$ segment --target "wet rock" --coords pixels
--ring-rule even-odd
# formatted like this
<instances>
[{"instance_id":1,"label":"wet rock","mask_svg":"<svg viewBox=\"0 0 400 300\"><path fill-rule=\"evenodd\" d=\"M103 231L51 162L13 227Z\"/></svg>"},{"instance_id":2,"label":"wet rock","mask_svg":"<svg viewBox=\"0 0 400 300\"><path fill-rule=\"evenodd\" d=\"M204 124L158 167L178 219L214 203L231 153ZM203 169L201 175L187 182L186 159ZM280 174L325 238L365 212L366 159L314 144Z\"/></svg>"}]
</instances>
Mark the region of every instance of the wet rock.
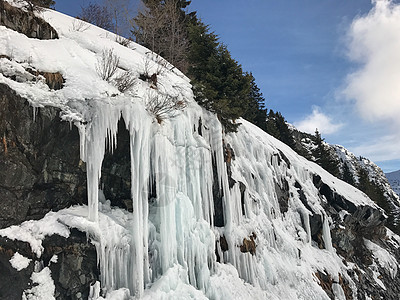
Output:
<instances>
[{"instance_id":1,"label":"wet rock","mask_svg":"<svg viewBox=\"0 0 400 300\"><path fill-rule=\"evenodd\" d=\"M283 177L281 177L280 183L275 182L275 191L277 196L280 209L281 213L284 213L288 211L289 191L289 184L287 180Z\"/></svg>"}]
</instances>

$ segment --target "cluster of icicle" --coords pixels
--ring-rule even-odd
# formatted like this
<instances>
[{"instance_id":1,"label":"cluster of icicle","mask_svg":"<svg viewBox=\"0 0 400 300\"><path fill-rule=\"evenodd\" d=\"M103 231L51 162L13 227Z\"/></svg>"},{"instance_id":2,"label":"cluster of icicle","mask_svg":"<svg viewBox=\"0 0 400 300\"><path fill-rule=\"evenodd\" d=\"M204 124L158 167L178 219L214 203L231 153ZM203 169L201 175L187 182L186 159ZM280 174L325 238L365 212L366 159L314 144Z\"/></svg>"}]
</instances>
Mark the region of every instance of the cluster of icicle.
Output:
<instances>
[{"instance_id":1,"label":"cluster of icicle","mask_svg":"<svg viewBox=\"0 0 400 300\"><path fill-rule=\"evenodd\" d=\"M89 219L94 222L98 222L99 181L101 176L101 166L107 147L111 152L116 146L118 122L122 117L130 134L131 178L131 189L133 204L133 225L131 239L106 239L95 242L97 250L101 274L101 285L108 291L124 287L129 289L132 295L139 297L144 294L144 289L161 277L170 268L177 264L181 265L187 272L186 282L208 294L210 277L213 272L217 252L222 263L231 263L238 271L241 278L265 290L279 278L267 270L269 262L247 253L241 253L239 245L256 229L246 226L246 220L262 218L263 236L258 239L266 247L279 248L276 229L271 220L281 218L275 187L276 179L288 174L288 165L279 162L277 157L264 144L250 145L252 138L243 133L232 136L229 140L238 155L237 162L232 162L233 176L245 184L244 204L238 182L229 188L227 167L224 156L224 138L220 123L215 116L199 108L187 109L172 120L167 120L160 126L144 109L142 105L128 101L120 105L115 105L101 101L93 101L91 115L85 116L89 121L87 125L77 124L81 138L81 158L86 162L87 168ZM221 228L214 227L213 174L213 158L215 162L219 186L222 191L225 227ZM306 224L304 244L310 244L309 211L298 203L300 213ZM294 245L284 245L291 260L298 260L298 248ZM331 249L328 220L324 220L324 238ZM150 190L154 181L157 198L154 203L149 203ZM223 252L218 239L223 235L227 241L228 250ZM241 161L248 156L250 161ZM305 178L311 175L301 173ZM240 168L234 164L241 164Z\"/></svg>"},{"instance_id":2,"label":"cluster of icicle","mask_svg":"<svg viewBox=\"0 0 400 300\"><path fill-rule=\"evenodd\" d=\"M175 264L179 264L187 268L188 282L199 289L205 290L210 268L214 260L214 248L215 238L211 229L213 225L213 198L212 194L213 174L211 159L212 148L222 148L222 132L219 122L215 119L211 130L205 132L203 137L197 134L192 124L198 124L200 116L184 114L177 116L175 122L166 122L160 127L140 105L130 102L117 106L99 101L93 103L93 113L87 126L78 123L81 139L81 156L87 165L87 174L89 219L98 223L98 191L102 162L107 148L111 150L115 148L118 122L122 116L130 135L131 174L134 224L132 230L132 239L129 244L109 245L106 240L97 242L97 249L100 262L102 284L108 291L126 286L134 294L139 296L143 293L145 286L154 281ZM157 195L156 203L149 206L149 195L152 181L154 182ZM223 156L218 157L219 165L223 166Z\"/></svg>"}]
</instances>

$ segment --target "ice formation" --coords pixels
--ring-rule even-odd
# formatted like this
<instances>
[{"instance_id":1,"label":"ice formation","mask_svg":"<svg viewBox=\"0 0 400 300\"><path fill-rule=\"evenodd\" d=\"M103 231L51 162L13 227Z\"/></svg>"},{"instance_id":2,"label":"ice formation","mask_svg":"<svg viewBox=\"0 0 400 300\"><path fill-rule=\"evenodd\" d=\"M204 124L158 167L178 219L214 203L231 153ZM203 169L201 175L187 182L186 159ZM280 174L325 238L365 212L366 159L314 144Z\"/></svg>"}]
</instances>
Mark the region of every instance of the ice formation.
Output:
<instances>
[{"instance_id":1,"label":"ice formation","mask_svg":"<svg viewBox=\"0 0 400 300\"><path fill-rule=\"evenodd\" d=\"M87 163L88 206L71 208L55 213L49 213L43 220L26 222L21 225L0 230L0 235L28 241L39 258L43 250L41 242L50 230L66 237L71 226L88 233L97 250L101 281L92 287L91 299L103 299L101 289L106 299L122 299L132 297L147 299L329 299L314 274L318 271L330 273L337 281L339 274L345 276L357 296L357 289L345 271L352 266L346 266L333 248L330 233L330 221L321 204L324 200L313 183L313 175L317 174L334 190L357 205L376 206L363 193L332 176L318 166L299 156L288 147L245 120L240 120L239 133L225 135L216 116L199 107L194 101L189 82L179 71L166 70L160 75L158 92L172 95L188 102L187 108L167 118L160 124L145 108L151 89L147 83L139 82L134 93L119 93L115 87L100 79L95 70L96 59L104 48L113 48L120 57L121 67L141 72L148 50L138 45L129 48L116 44L114 35L93 26L83 33L71 30L73 19L56 12L46 11L43 16L58 30L60 39L45 42L29 38L0 26L0 52L14 55L8 70L19 69L23 75L24 58L30 57L31 63L38 69L61 72L66 79L65 87L58 91L51 91L41 82L16 82L0 74L0 82L8 85L30 101L33 107L52 105L63 109L62 118L78 126L81 142L81 159ZM118 124L122 117L130 136L131 190L133 213L111 207L99 188L102 163L106 152L115 150ZM325 249L316 248L311 238L310 217L314 212L323 216L323 238ZM277 190L288 188L287 212L281 213ZM32 278L41 285L42 279L51 275L45 267ZM214 224L215 208L223 211L223 226ZM214 202L213 189L218 189L223 198L220 207ZM343 299L343 288L337 284L332 287L337 299ZM226 160L228 143L234 153L229 169ZM387 254L382 262L397 271L397 266ZM296 183L308 201L306 206L300 198ZM158 196L154 199L148 199L152 191ZM45 290L55 292L51 283ZM245 243L254 249L246 252ZM370 244L376 252L382 251Z\"/></svg>"}]
</instances>

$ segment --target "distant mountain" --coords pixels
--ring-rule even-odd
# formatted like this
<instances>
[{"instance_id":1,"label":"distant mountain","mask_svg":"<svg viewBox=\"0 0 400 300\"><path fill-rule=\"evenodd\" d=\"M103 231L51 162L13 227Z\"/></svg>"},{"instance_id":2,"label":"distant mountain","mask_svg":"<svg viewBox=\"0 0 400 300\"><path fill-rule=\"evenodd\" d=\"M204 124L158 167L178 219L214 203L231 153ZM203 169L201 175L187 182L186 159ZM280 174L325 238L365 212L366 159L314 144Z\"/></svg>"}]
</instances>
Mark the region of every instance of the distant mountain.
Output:
<instances>
[{"instance_id":1,"label":"distant mountain","mask_svg":"<svg viewBox=\"0 0 400 300\"><path fill-rule=\"evenodd\" d=\"M388 173L385 174L393 190L400 196L400 170L399 170L397 171L396 171Z\"/></svg>"}]
</instances>

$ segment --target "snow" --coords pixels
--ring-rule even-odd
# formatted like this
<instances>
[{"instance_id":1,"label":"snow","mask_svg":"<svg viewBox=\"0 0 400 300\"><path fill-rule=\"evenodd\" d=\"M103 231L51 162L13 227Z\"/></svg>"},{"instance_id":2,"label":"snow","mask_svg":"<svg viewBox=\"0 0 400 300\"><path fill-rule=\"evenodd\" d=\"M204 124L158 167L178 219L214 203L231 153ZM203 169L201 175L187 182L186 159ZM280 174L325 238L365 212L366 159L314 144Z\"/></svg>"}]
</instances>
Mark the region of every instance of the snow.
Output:
<instances>
[{"instance_id":1,"label":"snow","mask_svg":"<svg viewBox=\"0 0 400 300\"><path fill-rule=\"evenodd\" d=\"M24 291L22 296L22 300L55 300L54 294L55 292L55 286L52 278L50 268L46 267L41 270L42 271L33 272L31 278L33 284L32 288Z\"/></svg>"},{"instance_id":2,"label":"snow","mask_svg":"<svg viewBox=\"0 0 400 300\"><path fill-rule=\"evenodd\" d=\"M61 236L68 237L69 232L68 229L57 221L57 214L50 212L47 217L41 220L37 221L26 221L17 227L16 225L6 228L0 230L0 236L7 237L13 240L18 240L30 243L30 245L33 253L35 253L37 257L40 257L44 249L43 250L42 242L45 237L53 234L57 234Z\"/></svg>"},{"instance_id":3,"label":"snow","mask_svg":"<svg viewBox=\"0 0 400 300\"><path fill-rule=\"evenodd\" d=\"M393 280L396 276L398 271L399 266L397 261L389 252L370 240L364 239L364 243L367 248L368 249L372 252L374 257L378 259L377 260L380 266L384 269L388 270L390 275Z\"/></svg>"},{"instance_id":4,"label":"snow","mask_svg":"<svg viewBox=\"0 0 400 300\"><path fill-rule=\"evenodd\" d=\"M20 271L28 267L31 261L31 259L25 257L17 252L12 256L11 260L10 258L10 263L12 267L18 271Z\"/></svg>"},{"instance_id":5,"label":"snow","mask_svg":"<svg viewBox=\"0 0 400 300\"><path fill-rule=\"evenodd\" d=\"M195 103L188 79L175 69L171 71L164 68L158 79L157 93L172 95L187 103L187 108L169 115L159 124L154 115L146 110L146 103L155 92L148 83L138 80L134 90L122 94L112 84L102 80L94 68L103 49L112 49L120 58L121 70L132 70L138 77L148 61L153 71L160 67L148 50L136 44L124 47L115 42L115 35L93 26L83 31L73 30L74 19L54 11L45 10L42 15L59 33L60 39L45 41L30 38L0 26L0 51L13 59L3 66L8 75L18 73L22 79L16 82L0 73L0 83L5 83L29 100L32 107L55 106L62 109L61 118L78 127L80 136L80 156L87 166L88 206L75 206L56 212L49 212L42 220L30 221L0 230L1 236L28 242L39 259L43 252L42 240L53 233L68 237L71 228L76 228L86 233L96 248L100 272L100 281L91 288L91 299L263 299L329 299L314 274L318 271L328 273L338 282L339 273L346 278L357 295L354 283L346 271L351 266L346 266L333 248L330 233L331 221L322 206L327 200L320 195L313 182L315 173L333 190L358 206L365 205L377 207L365 194L334 177L317 165L299 156L287 146L245 120L241 120L238 133L225 135L216 116L204 110ZM104 154L116 148L118 122L122 117L125 122L130 138L133 213L112 207L98 188ZM47 267L32 274L32 280L39 284L26 291L25 299L54 299L54 285ZM24 80L26 66L32 66L41 71L60 72L66 80L64 89L52 91L41 81ZM225 227L214 227L213 160L219 187L223 192L222 203ZM314 213L323 216L323 237L325 249L316 248L311 241L310 218ZM275 187L285 181L289 184L288 212L281 213ZM237 182L230 188L223 148L229 143L236 156L231 163L232 178ZM256 254L242 253L240 247L251 236L255 236ZM215 244L222 236L227 240L228 250L224 252L217 246L221 263L217 262ZM388 256L374 246L384 268L395 268ZM148 183L155 181L157 197L149 201L150 188ZM301 200L295 185L296 181L300 184L307 201L307 207ZM338 299L343 299L343 290L335 284L334 291ZM239 181L246 187L242 200ZM200 136L198 128L200 118L203 123Z\"/></svg>"}]
</instances>

